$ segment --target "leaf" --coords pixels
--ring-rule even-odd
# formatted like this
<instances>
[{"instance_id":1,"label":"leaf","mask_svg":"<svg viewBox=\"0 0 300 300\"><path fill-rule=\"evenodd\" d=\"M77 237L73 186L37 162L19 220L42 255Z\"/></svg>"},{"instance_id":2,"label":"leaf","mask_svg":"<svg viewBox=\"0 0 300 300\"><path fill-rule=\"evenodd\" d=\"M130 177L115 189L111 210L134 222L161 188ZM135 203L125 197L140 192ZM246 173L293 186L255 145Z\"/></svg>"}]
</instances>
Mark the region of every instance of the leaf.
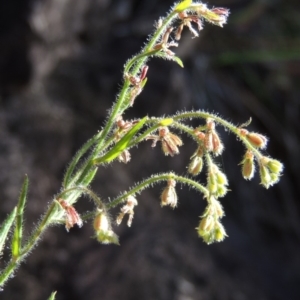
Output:
<instances>
[{"instance_id":1,"label":"leaf","mask_svg":"<svg viewBox=\"0 0 300 300\"><path fill-rule=\"evenodd\" d=\"M15 258L19 257L20 252L21 248L22 239L23 225L23 219L24 211L27 195L28 187L28 183L29 183L27 175L26 174L24 181L21 191L17 207L16 217L16 221L14 233L12 243L12 256Z\"/></svg>"},{"instance_id":2,"label":"leaf","mask_svg":"<svg viewBox=\"0 0 300 300\"><path fill-rule=\"evenodd\" d=\"M143 89L145 86L147 82L147 76L146 79L145 77L141 83L141 88Z\"/></svg>"},{"instance_id":3,"label":"leaf","mask_svg":"<svg viewBox=\"0 0 300 300\"><path fill-rule=\"evenodd\" d=\"M182 61L179 57L175 56L171 58L181 67L184 68L183 62Z\"/></svg>"},{"instance_id":4,"label":"leaf","mask_svg":"<svg viewBox=\"0 0 300 300\"><path fill-rule=\"evenodd\" d=\"M100 132L95 135L82 146L76 154L72 160L65 174L63 183L64 187L67 187L71 180L71 177L74 170L75 169L78 162L81 158L95 143L99 138L99 137L101 134L101 132Z\"/></svg>"},{"instance_id":5,"label":"leaf","mask_svg":"<svg viewBox=\"0 0 300 300\"><path fill-rule=\"evenodd\" d=\"M192 0L185 0L175 6L174 11L180 12L186 9L192 4Z\"/></svg>"},{"instance_id":6,"label":"leaf","mask_svg":"<svg viewBox=\"0 0 300 300\"><path fill-rule=\"evenodd\" d=\"M93 165L97 165L101 163L110 162L120 155L128 146L133 137L142 127L145 123L148 118L147 116L142 119L127 132L121 139L121 140L116 143L111 150L106 153L103 157L97 158L92 161Z\"/></svg>"},{"instance_id":7,"label":"leaf","mask_svg":"<svg viewBox=\"0 0 300 300\"><path fill-rule=\"evenodd\" d=\"M1 224L0 233L0 256L2 255L2 251L3 251L6 239L10 229L11 229L12 226L16 216L17 210L16 206L11 213L8 216L5 221Z\"/></svg>"},{"instance_id":8,"label":"leaf","mask_svg":"<svg viewBox=\"0 0 300 300\"><path fill-rule=\"evenodd\" d=\"M54 293L53 291L48 299L49 300L55 300L55 297L57 292L55 291Z\"/></svg>"}]
</instances>

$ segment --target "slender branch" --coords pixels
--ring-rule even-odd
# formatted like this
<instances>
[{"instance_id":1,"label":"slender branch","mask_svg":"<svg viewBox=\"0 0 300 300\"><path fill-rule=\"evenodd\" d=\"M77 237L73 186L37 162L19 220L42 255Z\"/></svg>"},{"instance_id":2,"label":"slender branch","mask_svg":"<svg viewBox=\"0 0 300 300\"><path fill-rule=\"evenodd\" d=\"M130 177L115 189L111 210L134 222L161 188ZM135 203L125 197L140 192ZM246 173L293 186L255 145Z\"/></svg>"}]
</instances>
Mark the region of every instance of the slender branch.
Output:
<instances>
[{"instance_id":1,"label":"slender branch","mask_svg":"<svg viewBox=\"0 0 300 300\"><path fill-rule=\"evenodd\" d=\"M197 190L204 194L206 198L209 194L208 190L202 185L195 181L189 178L181 176L179 176L173 173L163 173L161 174L155 175L143 181L136 185L129 191L116 198L111 202L106 205L107 209L111 209L111 208L115 207L121 203L129 196L139 193L143 190L151 186L156 183L158 183L162 181L167 181L170 179L174 179L175 181L183 183L195 188Z\"/></svg>"}]
</instances>

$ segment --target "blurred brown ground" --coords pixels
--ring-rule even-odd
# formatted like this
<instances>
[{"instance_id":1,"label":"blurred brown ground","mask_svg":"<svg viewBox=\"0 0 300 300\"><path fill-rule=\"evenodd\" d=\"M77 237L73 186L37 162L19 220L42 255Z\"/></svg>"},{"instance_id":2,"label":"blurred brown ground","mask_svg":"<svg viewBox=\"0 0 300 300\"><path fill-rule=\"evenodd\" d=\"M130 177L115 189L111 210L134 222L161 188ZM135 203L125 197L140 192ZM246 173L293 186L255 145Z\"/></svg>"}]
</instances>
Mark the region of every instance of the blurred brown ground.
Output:
<instances>
[{"instance_id":1,"label":"blurred brown ground","mask_svg":"<svg viewBox=\"0 0 300 300\"><path fill-rule=\"evenodd\" d=\"M91 239L93 233L89 223L81 229L72 229L70 233L59 227L49 229L42 240L0 295L1 300L31 300L46 299L54 289L58 291L57 299L87 300L142 299L209 300L300 299L300 220L299 216L300 170L299 108L300 104L300 6L299 0L214 0L209 5L229 7L231 11L229 23L222 29L207 24L199 39L192 39L186 30L177 52L184 62L184 70L170 62L155 60L150 61L148 85L128 114L128 118L175 113L179 110L198 108L216 112L239 125L252 117L251 129L270 136L268 154L285 162L285 172L279 184L266 191L259 184L259 178L247 183L241 178L239 164L244 150L233 136L223 131L222 137L227 149L219 162L229 177L231 191L222 201L227 214L223 221L229 236L223 243L207 246L197 237L195 229L204 206L201 196L185 188L178 188L180 202L177 210L160 209L158 197L162 187L145 191L140 198L132 228L122 225L117 230L121 240L121 246L104 246ZM145 0L87 0L83 1L63 0L9 0L0 3L0 221L15 206L24 174L28 174L31 182L26 214L26 230L28 234L53 196L59 189L65 166L80 145L101 127L121 83L121 72L124 62L141 48L156 19L167 11L173 1ZM152 173L174 169L183 175L189 158L196 146L185 139L185 145L180 156L172 159L163 156L159 148L151 149L148 143L132 151L133 159L127 166L116 163L100 171L92 186L105 200L132 186L135 181ZM81 211L92 207L88 200L81 200L77 207Z\"/></svg>"}]
</instances>

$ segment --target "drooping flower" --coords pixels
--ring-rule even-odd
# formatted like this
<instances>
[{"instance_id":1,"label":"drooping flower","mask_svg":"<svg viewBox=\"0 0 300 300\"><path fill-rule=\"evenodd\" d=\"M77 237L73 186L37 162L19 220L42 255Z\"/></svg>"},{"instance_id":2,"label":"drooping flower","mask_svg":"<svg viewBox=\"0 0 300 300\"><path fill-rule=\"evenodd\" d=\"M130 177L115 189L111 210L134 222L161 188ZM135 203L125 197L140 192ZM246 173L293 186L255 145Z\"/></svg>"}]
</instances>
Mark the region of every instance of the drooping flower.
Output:
<instances>
[{"instance_id":1,"label":"drooping flower","mask_svg":"<svg viewBox=\"0 0 300 300\"><path fill-rule=\"evenodd\" d=\"M182 141L178 136L174 134L169 131L168 127L160 127L159 130L159 134L157 135L151 135L147 137L147 139L151 139L153 140L152 147L156 146L157 141L160 141L162 145L162 149L165 155L168 156L166 155L174 156L175 154L179 154L179 150L178 147L183 145Z\"/></svg>"},{"instance_id":2,"label":"drooping flower","mask_svg":"<svg viewBox=\"0 0 300 300\"><path fill-rule=\"evenodd\" d=\"M76 223L78 227L82 227L83 223L83 222L80 216L76 210L73 206L68 204L64 199L59 199L58 202L64 210L65 214L65 227L68 232L70 228L72 228Z\"/></svg>"},{"instance_id":3,"label":"drooping flower","mask_svg":"<svg viewBox=\"0 0 300 300\"><path fill-rule=\"evenodd\" d=\"M122 221L125 214L128 214L128 218L127 225L129 227L131 227L132 222L134 215L134 207L139 204L138 203L135 197L130 195L130 196L127 197L127 201L125 205L121 208L121 211L118 216L116 220L116 222L119 226L120 225Z\"/></svg>"}]
</instances>

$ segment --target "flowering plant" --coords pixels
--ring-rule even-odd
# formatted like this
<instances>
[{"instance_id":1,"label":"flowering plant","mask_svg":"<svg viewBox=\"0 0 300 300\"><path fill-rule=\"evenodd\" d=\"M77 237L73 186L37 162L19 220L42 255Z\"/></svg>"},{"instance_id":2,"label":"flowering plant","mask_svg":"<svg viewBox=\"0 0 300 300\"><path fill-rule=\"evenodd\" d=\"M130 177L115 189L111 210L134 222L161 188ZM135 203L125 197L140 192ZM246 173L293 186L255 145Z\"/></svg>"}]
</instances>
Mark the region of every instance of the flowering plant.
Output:
<instances>
[{"instance_id":1,"label":"flowering plant","mask_svg":"<svg viewBox=\"0 0 300 300\"><path fill-rule=\"evenodd\" d=\"M184 27L188 28L194 39L203 28L203 22L206 21L221 27L227 22L229 11L225 8L209 8L201 2L186 0L174 5L166 16L156 22L154 31L142 51L126 62L123 74L123 85L102 129L83 145L72 159L66 171L60 192L55 195L40 222L25 242L23 238L23 219L28 187L28 177L25 178L17 206L0 226L0 254L7 243L7 238L12 230L10 246L11 258L0 274L0 286L2 287L37 243L46 229L53 224L64 224L67 231L76 225L80 227L87 221L92 219L96 239L103 244L119 244L119 238L114 232L114 219L110 214L111 209L121 205L120 212L115 218L115 224L120 225L127 214L127 224L130 228L134 215L134 209L138 202L138 196L143 190L163 181L167 184L160 197L161 206L177 207L176 183L184 184L202 193L207 205L197 228L198 235L208 244L222 241L227 235L221 222L224 212L220 200L228 191L228 181L226 175L217 164L216 159L225 149L218 132L218 126L222 126L237 136L245 147L245 153L240 163L243 177L248 181L254 177L256 168L258 168L262 186L268 188L279 181L284 166L277 160L262 154L268 143L267 137L255 132L251 132L246 129L250 122L236 126L217 115L200 110L182 112L166 117L154 117L146 116L140 119L126 120L125 113L134 103L143 90L147 82L148 63L150 58L157 57L176 62L182 68L183 63L170 48L178 47ZM103 166L111 163L116 160L126 164L131 160L130 149L143 142L152 141L151 147L155 147L159 143L164 154L171 157L178 155L183 144L179 134L185 134L196 142L195 150L187 167L187 176L180 176L173 172L156 174L144 179L125 192L109 202L102 199L91 189L91 184L97 172L102 170ZM87 196L93 200L96 208L91 212L78 214L75 206L82 196ZM193 179L205 169L207 181L204 185ZM187 122L193 119L199 120L199 124L194 128Z\"/></svg>"}]
</instances>

